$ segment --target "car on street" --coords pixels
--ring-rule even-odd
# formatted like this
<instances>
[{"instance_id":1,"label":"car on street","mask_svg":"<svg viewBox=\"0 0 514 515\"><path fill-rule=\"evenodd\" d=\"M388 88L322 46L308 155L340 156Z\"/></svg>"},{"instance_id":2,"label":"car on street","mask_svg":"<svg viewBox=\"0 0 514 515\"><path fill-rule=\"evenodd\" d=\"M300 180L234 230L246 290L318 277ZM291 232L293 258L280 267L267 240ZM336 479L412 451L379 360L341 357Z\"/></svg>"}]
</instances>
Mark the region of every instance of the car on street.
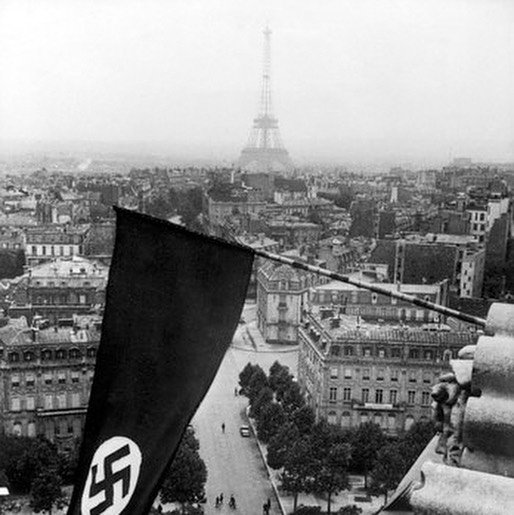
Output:
<instances>
[{"instance_id":1,"label":"car on street","mask_svg":"<svg viewBox=\"0 0 514 515\"><path fill-rule=\"evenodd\" d=\"M251 432L250 427L246 425L241 425L239 431L241 436L244 437L249 437L251 436Z\"/></svg>"}]
</instances>

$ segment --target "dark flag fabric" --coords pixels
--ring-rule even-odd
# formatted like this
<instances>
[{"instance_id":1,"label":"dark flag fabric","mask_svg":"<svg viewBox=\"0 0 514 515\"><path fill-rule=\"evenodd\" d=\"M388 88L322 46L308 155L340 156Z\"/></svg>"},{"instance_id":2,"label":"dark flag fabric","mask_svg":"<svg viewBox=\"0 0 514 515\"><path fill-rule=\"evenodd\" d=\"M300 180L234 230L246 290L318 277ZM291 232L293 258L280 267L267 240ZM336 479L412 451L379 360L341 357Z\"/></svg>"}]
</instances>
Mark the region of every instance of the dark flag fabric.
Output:
<instances>
[{"instance_id":1,"label":"dark flag fabric","mask_svg":"<svg viewBox=\"0 0 514 515\"><path fill-rule=\"evenodd\" d=\"M115 208L117 217L115 245L107 288L105 312L75 484L68 513L87 515L147 514L189 422L210 386L236 329L243 306L254 257L250 249L191 232L179 226L125 209Z\"/></svg>"}]
</instances>

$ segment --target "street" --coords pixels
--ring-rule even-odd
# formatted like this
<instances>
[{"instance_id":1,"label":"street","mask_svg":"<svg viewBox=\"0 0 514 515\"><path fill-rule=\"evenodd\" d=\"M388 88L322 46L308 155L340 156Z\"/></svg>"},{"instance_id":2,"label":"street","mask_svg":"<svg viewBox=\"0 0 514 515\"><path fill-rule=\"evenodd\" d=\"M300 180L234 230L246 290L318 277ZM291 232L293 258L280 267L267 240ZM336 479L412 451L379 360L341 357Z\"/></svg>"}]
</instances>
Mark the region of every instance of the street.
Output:
<instances>
[{"instance_id":1,"label":"street","mask_svg":"<svg viewBox=\"0 0 514 515\"><path fill-rule=\"evenodd\" d=\"M216 377L208 393L197 412L192 423L200 442L200 453L206 464L208 472L206 487L207 502L204 506L206 515L222 512L234 512L228 506L229 495L234 495L237 505L236 513L251 514L262 514L262 506L268 498L272 501L270 514L281 514L254 437L246 438L239 435L239 425L247 424L245 410L247 403L246 397L234 395L234 390L238 383L238 375L247 362L257 363L268 373L270 365L276 360L290 367L292 372L296 372L297 351L293 350L286 352L274 352L269 349L256 352L248 343L246 336L246 324L240 324L234 338L234 345L227 352ZM224 497L223 507L216 509L215 498L222 493ZM244 317L253 315L252 311L245 308ZM221 423L225 423L225 433L222 432Z\"/></svg>"}]
</instances>

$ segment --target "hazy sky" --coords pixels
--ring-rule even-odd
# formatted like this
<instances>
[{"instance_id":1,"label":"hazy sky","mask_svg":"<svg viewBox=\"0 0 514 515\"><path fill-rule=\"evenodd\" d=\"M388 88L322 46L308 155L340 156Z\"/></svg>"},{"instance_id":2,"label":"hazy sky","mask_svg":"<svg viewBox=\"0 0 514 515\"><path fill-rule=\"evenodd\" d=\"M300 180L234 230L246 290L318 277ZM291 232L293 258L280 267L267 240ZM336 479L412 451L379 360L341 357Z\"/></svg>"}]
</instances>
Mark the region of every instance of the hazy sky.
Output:
<instances>
[{"instance_id":1,"label":"hazy sky","mask_svg":"<svg viewBox=\"0 0 514 515\"><path fill-rule=\"evenodd\" d=\"M262 57L262 27L268 22L272 30L272 76L273 98L283 140L293 159L337 158L342 161L363 159L446 160L450 154L478 159L514 160L514 0L167 0L121 1L39 0L0 0L0 139L158 142L158 147L170 152L185 148L204 154L236 158L246 141L258 104Z\"/></svg>"}]
</instances>

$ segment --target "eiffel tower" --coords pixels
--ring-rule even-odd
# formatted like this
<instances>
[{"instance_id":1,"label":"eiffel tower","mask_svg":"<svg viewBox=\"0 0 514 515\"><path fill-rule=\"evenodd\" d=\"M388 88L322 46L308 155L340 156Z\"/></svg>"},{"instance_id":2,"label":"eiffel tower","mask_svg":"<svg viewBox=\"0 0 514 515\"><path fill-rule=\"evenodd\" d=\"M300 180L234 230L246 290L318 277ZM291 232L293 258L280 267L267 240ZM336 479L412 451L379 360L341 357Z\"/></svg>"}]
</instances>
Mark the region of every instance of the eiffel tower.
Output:
<instances>
[{"instance_id":1,"label":"eiffel tower","mask_svg":"<svg viewBox=\"0 0 514 515\"><path fill-rule=\"evenodd\" d=\"M270 42L271 30L267 27L263 30L264 38L264 53L262 83L259 114L254 120L247 146L242 151L238 164L241 169L250 172L281 172L290 170L294 167L287 151L283 146L278 128L278 120L272 115L271 86L271 49Z\"/></svg>"}]
</instances>

